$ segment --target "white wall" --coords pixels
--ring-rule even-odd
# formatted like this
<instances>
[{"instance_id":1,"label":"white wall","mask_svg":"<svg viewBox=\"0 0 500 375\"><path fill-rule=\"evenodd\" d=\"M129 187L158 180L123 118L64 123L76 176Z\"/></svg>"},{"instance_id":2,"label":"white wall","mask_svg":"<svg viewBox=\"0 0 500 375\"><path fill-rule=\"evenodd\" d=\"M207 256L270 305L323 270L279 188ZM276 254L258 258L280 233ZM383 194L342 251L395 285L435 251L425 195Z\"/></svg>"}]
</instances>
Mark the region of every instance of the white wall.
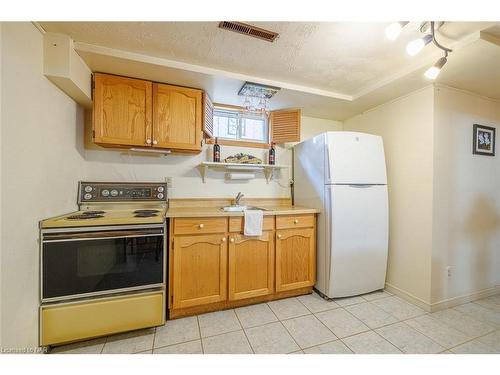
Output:
<instances>
[{"instance_id":1,"label":"white wall","mask_svg":"<svg viewBox=\"0 0 500 375\"><path fill-rule=\"evenodd\" d=\"M432 228L433 143L433 108L434 94L431 86L373 109L344 122L344 130L360 131L383 136L387 167L389 198L389 252L387 278L387 284L401 291L416 302L430 303Z\"/></svg>"},{"instance_id":2,"label":"white wall","mask_svg":"<svg viewBox=\"0 0 500 375\"><path fill-rule=\"evenodd\" d=\"M432 274L432 303L438 303L450 299L469 296L489 290L500 283L500 159L498 144L496 157L472 155L473 123L496 127L498 140L500 128L500 102L477 96L473 94L444 87L437 87L435 93L434 158L434 204ZM447 266L451 266L451 277L447 276Z\"/></svg>"},{"instance_id":3,"label":"white wall","mask_svg":"<svg viewBox=\"0 0 500 375\"><path fill-rule=\"evenodd\" d=\"M1 307L2 347L17 347L36 346L38 339L38 313L39 281L38 220L75 209L76 181L81 178L84 165L82 137L83 127L82 112L76 104L43 76L42 55L42 36L31 23L4 23L2 27L1 90L10 94L1 97L1 164L2 174L1 265Z\"/></svg>"},{"instance_id":4,"label":"white wall","mask_svg":"<svg viewBox=\"0 0 500 375\"><path fill-rule=\"evenodd\" d=\"M228 197L242 190L247 196L270 197L286 197L290 195L287 183L290 171L285 170L277 181L266 184L265 179L261 177L246 183L224 183L223 173L211 172L206 184L202 184L196 166L203 160L210 160L208 145L201 154L193 156L169 156L163 158L129 155L120 151L98 151L84 148L84 117L82 109L43 76L43 37L31 23L4 23L0 30L0 91L9 95L0 96L0 111L1 131L0 135L1 169L0 200L1 207L0 226L1 239L0 244L0 311L1 346L6 347L36 346L38 339L39 258L38 223L41 219L76 210L77 181L85 179L129 181L140 180L162 180L166 177L173 177L173 187L170 197ZM308 123L317 132L338 129L341 123L303 117L302 128L304 136L308 135ZM222 157L241 151L250 152L260 157L267 157L267 150L222 147ZM291 165L291 151L286 147L279 146L276 163Z\"/></svg>"}]
</instances>

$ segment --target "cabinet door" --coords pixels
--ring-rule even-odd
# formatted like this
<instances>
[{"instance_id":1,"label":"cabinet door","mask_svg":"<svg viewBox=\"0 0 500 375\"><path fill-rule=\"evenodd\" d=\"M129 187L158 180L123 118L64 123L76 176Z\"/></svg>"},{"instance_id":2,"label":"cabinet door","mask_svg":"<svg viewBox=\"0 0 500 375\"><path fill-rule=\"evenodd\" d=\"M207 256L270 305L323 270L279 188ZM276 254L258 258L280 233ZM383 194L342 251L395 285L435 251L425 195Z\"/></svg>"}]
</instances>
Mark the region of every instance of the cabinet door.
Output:
<instances>
[{"instance_id":1,"label":"cabinet door","mask_svg":"<svg viewBox=\"0 0 500 375\"><path fill-rule=\"evenodd\" d=\"M280 230L276 232L276 291L283 291L311 286L315 284L315 245L315 228L309 228L307 229L296 229Z\"/></svg>"},{"instance_id":2,"label":"cabinet door","mask_svg":"<svg viewBox=\"0 0 500 375\"><path fill-rule=\"evenodd\" d=\"M93 123L93 134L95 143L103 145L120 145L149 146L151 141L152 94L152 83L147 81L98 73L94 74Z\"/></svg>"},{"instance_id":3,"label":"cabinet door","mask_svg":"<svg viewBox=\"0 0 500 375\"><path fill-rule=\"evenodd\" d=\"M194 89L155 83L153 86L153 147L178 149L183 150L201 150L202 124L202 91Z\"/></svg>"},{"instance_id":4,"label":"cabinet door","mask_svg":"<svg viewBox=\"0 0 500 375\"><path fill-rule=\"evenodd\" d=\"M202 235L175 237L173 247L173 308L183 308L193 306L206 304L226 300L227 276L227 241L223 234L215 235Z\"/></svg>"},{"instance_id":5,"label":"cabinet door","mask_svg":"<svg viewBox=\"0 0 500 375\"><path fill-rule=\"evenodd\" d=\"M274 279L274 240L273 232L263 232L262 236L258 237L246 237L240 234L231 234L229 245L229 300L237 300L266 295L273 293Z\"/></svg>"}]
</instances>

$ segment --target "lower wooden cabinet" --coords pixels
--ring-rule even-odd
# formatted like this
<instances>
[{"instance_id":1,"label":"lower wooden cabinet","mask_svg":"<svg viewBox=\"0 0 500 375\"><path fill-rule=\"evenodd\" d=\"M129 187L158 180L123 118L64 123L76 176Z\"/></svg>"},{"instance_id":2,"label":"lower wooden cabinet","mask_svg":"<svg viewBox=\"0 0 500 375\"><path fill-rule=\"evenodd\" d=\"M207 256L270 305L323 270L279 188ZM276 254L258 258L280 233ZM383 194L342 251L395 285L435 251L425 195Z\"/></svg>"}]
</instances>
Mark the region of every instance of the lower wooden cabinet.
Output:
<instances>
[{"instance_id":1,"label":"lower wooden cabinet","mask_svg":"<svg viewBox=\"0 0 500 375\"><path fill-rule=\"evenodd\" d=\"M308 293L315 282L316 252L315 221L314 214L300 216L282 216L279 221L281 229L274 230L278 223L274 216L265 218L263 234L258 237L247 237L242 234L243 224L241 218L208 217L202 218L175 218L170 224L170 233L173 239L169 253L170 291L169 306L171 316L177 317L234 307L280 298ZM293 225L295 229L286 229Z\"/></svg>"},{"instance_id":2,"label":"lower wooden cabinet","mask_svg":"<svg viewBox=\"0 0 500 375\"><path fill-rule=\"evenodd\" d=\"M315 285L315 261L316 249L315 228L307 228L305 229L294 229L280 230L276 232L276 291L283 291Z\"/></svg>"},{"instance_id":3,"label":"lower wooden cabinet","mask_svg":"<svg viewBox=\"0 0 500 375\"><path fill-rule=\"evenodd\" d=\"M229 239L229 259L228 278L229 300L237 300L266 295L272 294L274 290L274 232L263 232L262 236L258 237L246 237L240 234L230 234Z\"/></svg>"},{"instance_id":4,"label":"lower wooden cabinet","mask_svg":"<svg viewBox=\"0 0 500 375\"><path fill-rule=\"evenodd\" d=\"M208 235L182 236L174 238L173 251L173 290L172 307L176 309L212 303L226 300L227 296L227 238L222 234L215 234L213 235Z\"/></svg>"}]
</instances>

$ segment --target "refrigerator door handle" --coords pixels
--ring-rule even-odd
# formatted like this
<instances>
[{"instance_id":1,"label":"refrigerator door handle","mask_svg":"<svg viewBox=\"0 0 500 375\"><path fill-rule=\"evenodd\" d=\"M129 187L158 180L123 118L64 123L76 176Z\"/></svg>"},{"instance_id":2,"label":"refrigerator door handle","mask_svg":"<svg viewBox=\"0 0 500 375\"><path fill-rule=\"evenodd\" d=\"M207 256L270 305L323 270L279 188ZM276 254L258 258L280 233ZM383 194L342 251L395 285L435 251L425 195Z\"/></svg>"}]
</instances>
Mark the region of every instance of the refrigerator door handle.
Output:
<instances>
[{"instance_id":1,"label":"refrigerator door handle","mask_svg":"<svg viewBox=\"0 0 500 375\"><path fill-rule=\"evenodd\" d=\"M369 188L375 186L379 186L376 184L350 184L347 186L354 188Z\"/></svg>"}]
</instances>

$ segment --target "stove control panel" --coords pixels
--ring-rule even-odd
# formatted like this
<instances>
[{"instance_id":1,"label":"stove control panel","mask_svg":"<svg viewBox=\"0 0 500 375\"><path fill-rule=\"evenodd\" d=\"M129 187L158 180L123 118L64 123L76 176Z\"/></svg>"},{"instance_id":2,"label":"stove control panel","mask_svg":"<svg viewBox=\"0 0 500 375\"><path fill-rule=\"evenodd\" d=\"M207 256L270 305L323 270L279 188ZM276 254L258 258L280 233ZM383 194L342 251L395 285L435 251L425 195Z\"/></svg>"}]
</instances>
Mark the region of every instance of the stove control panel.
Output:
<instances>
[{"instance_id":1,"label":"stove control panel","mask_svg":"<svg viewBox=\"0 0 500 375\"><path fill-rule=\"evenodd\" d=\"M138 201L159 202L166 202L167 198L167 183L116 183L94 182L79 182L79 195L78 203L93 202L134 202Z\"/></svg>"}]
</instances>

